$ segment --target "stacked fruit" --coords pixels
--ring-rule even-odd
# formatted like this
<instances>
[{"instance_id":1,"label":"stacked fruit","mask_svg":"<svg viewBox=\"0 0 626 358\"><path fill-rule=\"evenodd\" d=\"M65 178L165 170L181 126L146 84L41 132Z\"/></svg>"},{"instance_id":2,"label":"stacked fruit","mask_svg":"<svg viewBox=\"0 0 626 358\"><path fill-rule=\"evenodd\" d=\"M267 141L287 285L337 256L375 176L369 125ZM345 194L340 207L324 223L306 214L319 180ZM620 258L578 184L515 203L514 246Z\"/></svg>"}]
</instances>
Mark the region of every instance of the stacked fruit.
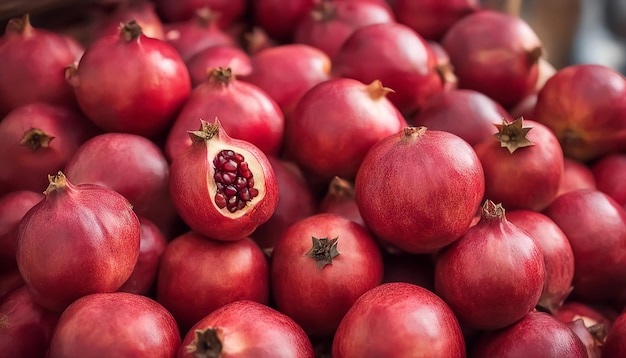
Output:
<instances>
[{"instance_id":1,"label":"stacked fruit","mask_svg":"<svg viewBox=\"0 0 626 358\"><path fill-rule=\"evenodd\" d=\"M626 78L611 68L584 63L555 70L545 59L541 41L523 19L468 0L331 0L178 1L132 2L100 15L81 40L31 24L28 15L10 20L0 42L0 350L6 357L467 357L626 357Z\"/></svg>"}]
</instances>

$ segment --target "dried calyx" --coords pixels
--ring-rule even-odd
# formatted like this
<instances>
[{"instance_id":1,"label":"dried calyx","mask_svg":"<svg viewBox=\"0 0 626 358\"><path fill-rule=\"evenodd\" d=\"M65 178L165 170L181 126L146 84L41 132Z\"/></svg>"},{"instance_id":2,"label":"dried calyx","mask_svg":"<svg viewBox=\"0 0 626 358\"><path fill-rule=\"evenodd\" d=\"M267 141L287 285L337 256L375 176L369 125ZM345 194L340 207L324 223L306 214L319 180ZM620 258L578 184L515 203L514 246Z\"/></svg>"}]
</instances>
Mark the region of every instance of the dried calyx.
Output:
<instances>
[{"instance_id":1,"label":"dried calyx","mask_svg":"<svg viewBox=\"0 0 626 358\"><path fill-rule=\"evenodd\" d=\"M48 134L42 130L36 128L32 128L24 133L24 135L20 141L20 145L25 146L35 151L41 148L48 148L51 142L55 137Z\"/></svg>"},{"instance_id":2,"label":"dried calyx","mask_svg":"<svg viewBox=\"0 0 626 358\"><path fill-rule=\"evenodd\" d=\"M332 264L332 260L340 254L337 248L338 237L333 239L312 237L312 247L305 255L315 260L317 264L318 269L321 269L328 264Z\"/></svg>"},{"instance_id":3,"label":"dried calyx","mask_svg":"<svg viewBox=\"0 0 626 358\"><path fill-rule=\"evenodd\" d=\"M498 128L498 133L494 134L495 138L500 142L500 147L506 147L510 153L514 153L517 149L534 145L535 144L526 137L528 133L533 127L523 127L523 118L519 117L510 124L504 117L502 120L502 124L493 124Z\"/></svg>"},{"instance_id":4,"label":"dried calyx","mask_svg":"<svg viewBox=\"0 0 626 358\"><path fill-rule=\"evenodd\" d=\"M197 358L219 358L222 352L221 331L217 328L209 327L202 330L195 330L195 339L185 347L186 352Z\"/></svg>"}]
</instances>

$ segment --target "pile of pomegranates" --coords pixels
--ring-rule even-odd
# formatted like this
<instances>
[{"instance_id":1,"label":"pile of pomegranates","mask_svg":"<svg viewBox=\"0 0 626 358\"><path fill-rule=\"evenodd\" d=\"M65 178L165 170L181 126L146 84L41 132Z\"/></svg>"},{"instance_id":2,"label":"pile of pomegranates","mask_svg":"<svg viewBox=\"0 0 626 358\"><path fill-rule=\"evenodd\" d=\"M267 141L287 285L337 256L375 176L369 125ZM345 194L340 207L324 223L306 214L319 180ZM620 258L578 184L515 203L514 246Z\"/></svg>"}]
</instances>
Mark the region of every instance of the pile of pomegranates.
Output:
<instances>
[{"instance_id":1,"label":"pile of pomegranates","mask_svg":"<svg viewBox=\"0 0 626 358\"><path fill-rule=\"evenodd\" d=\"M626 358L626 77L614 69L592 63L553 68L548 61L541 40L526 20L476 0L133 0L102 7L79 39L37 23L27 14L9 20L0 39L0 356L25 358L122 357L256 358L273 357L551 357Z\"/></svg>"}]
</instances>

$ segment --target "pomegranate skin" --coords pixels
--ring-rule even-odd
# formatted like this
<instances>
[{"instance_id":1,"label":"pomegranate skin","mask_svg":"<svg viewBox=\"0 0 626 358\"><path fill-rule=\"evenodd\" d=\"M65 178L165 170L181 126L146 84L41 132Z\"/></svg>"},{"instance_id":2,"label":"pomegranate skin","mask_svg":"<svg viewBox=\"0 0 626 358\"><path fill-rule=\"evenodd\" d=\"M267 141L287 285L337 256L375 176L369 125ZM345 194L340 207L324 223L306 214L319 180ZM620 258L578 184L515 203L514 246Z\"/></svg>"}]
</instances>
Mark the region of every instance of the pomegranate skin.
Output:
<instances>
[{"instance_id":1,"label":"pomegranate skin","mask_svg":"<svg viewBox=\"0 0 626 358\"><path fill-rule=\"evenodd\" d=\"M140 25L145 36L158 39L163 40L165 36L164 26L156 11L154 3L150 1L139 1L137 2L127 2L117 5L117 7L113 12L102 17L98 26L93 37L92 42L101 37L118 34L120 23L126 23L134 19Z\"/></svg>"},{"instance_id":2,"label":"pomegranate skin","mask_svg":"<svg viewBox=\"0 0 626 358\"><path fill-rule=\"evenodd\" d=\"M471 146L458 136L442 131L428 130L424 127L408 127L398 133L381 140L371 148L365 157L356 175L355 188L356 194L355 199L362 217L368 228L381 240L409 253L433 253L458 239L468 229L484 195L485 184L483 171L477 156Z\"/></svg>"},{"instance_id":3,"label":"pomegranate skin","mask_svg":"<svg viewBox=\"0 0 626 358\"><path fill-rule=\"evenodd\" d=\"M252 65L250 57L246 52L238 48L229 46L217 46L207 48L197 53L186 62L190 75L193 88L206 82L208 76L212 69L220 67L231 68L235 76L242 76L249 75L252 71Z\"/></svg>"},{"instance_id":4,"label":"pomegranate skin","mask_svg":"<svg viewBox=\"0 0 626 358\"><path fill-rule=\"evenodd\" d=\"M554 357L581 358L587 358L587 349L575 332L566 325L548 314L541 312L530 312L517 323L501 330L485 333L479 340L469 356L477 358L488 357L511 358L541 357L550 358Z\"/></svg>"},{"instance_id":5,"label":"pomegranate skin","mask_svg":"<svg viewBox=\"0 0 626 358\"><path fill-rule=\"evenodd\" d=\"M174 357L180 344L179 330L173 317L164 307L147 297L124 292L90 294L81 298L71 304L61 315L51 341L47 358L86 357L155 357L170 358Z\"/></svg>"},{"instance_id":6,"label":"pomegranate skin","mask_svg":"<svg viewBox=\"0 0 626 358\"><path fill-rule=\"evenodd\" d=\"M332 343L332 357L337 358L364 357L386 357L390 358L413 357L437 357L462 358L466 356L464 339L458 321L446 303L430 291L409 283L396 282L379 285L363 294L352 306L342 320Z\"/></svg>"},{"instance_id":7,"label":"pomegranate skin","mask_svg":"<svg viewBox=\"0 0 626 358\"><path fill-rule=\"evenodd\" d=\"M161 40L148 37L142 34L139 25L132 21L123 27L119 34L103 37L91 44L81 58L78 67L69 67L66 72L69 83L74 87L74 92L80 107L87 117L100 128L109 132L123 132L152 137L162 133L173 121L177 112L190 95L191 85L188 71L180 56L174 48Z\"/></svg>"},{"instance_id":8,"label":"pomegranate skin","mask_svg":"<svg viewBox=\"0 0 626 358\"><path fill-rule=\"evenodd\" d=\"M450 306L461 323L467 327L485 330L492 330L506 327L521 319L537 305L543 289L545 280L545 268L542 252L531 236L523 230L508 221L505 216L503 207L488 200L484 203L481 221L474 225L459 239L441 251L436 258L435 271L435 292Z\"/></svg>"},{"instance_id":9,"label":"pomegranate skin","mask_svg":"<svg viewBox=\"0 0 626 358\"><path fill-rule=\"evenodd\" d=\"M60 171L57 175L51 176L45 199L29 210L20 222L17 232L17 244L16 256L19 270L36 302L51 311L61 312L71 303L78 298L91 293L116 291L130 276L138 258L140 243L140 223L128 201L120 194L110 189L97 185L86 184L74 186Z\"/></svg>"},{"instance_id":10,"label":"pomegranate skin","mask_svg":"<svg viewBox=\"0 0 626 358\"><path fill-rule=\"evenodd\" d=\"M539 93L533 119L547 126L554 132L562 146L565 156L584 162L599 158L605 155L626 150L626 81L623 75L613 69L603 66L591 64L583 64L569 66L560 70L549 79Z\"/></svg>"},{"instance_id":11,"label":"pomegranate skin","mask_svg":"<svg viewBox=\"0 0 626 358\"><path fill-rule=\"evenodd\" d=\"M622 313L615 321L609 332L604 345L602 358L611 358L622 357L626 356L626 313Z\"/></svg>"},{"instance_id":12,"label":"pomegranate skin","mask_svg":"<svg viewBox=\"0 0 626 358\"><path fill-rule=\"evenodd\" d=\"M10 293L0 301L0 351L4 357L37 358L43 357L49 345L59 315L48 311L36 303L25 286L21 286Z\"/></svg>"},{"instance_id":13,"label":"pomegranate skin","mask_svg":"<svg viewBox=\"0 0 626 358\"><path fill-rule=\"evenodd\" d=\"M78 59L82 48L73 49L68 40L64 36L42 29L36 29L31 26L28 14L23 17L9 20L5 33L0 39L0 119L12 110L20 106L36 102L43 102L56 105L75 107L76 103L72 89L65 80L63 69Z\"/></svg>"},{"instance_id":14,"label":"pomegranate skin","mask_svg":"<svg viewBox=\"0 0 626 358\"><path fill-rule=\"evenodd\" d=\"M211 12L219 14L219 21L220 27L225 28L234 21L244 14L246 7L246 0L181 0L172 2L168 0L155 0L157 10L161 17L170 23L175 22L184 21L192 18L198 9L208 8Z\"/></svg>"},{"instance_id":15,"label":"pomegranate skin","mask_svg":"<svg viewBox=\"0 0 626 358\"><path fill-rule=\"evenodd\" d=\"M597 189L597 185L593 171L588 165L574 160L570 158L564 157L564 168L563 179L558 191L557 196L561 195L565 193L579 189Z\"/></svg>"},{"instance_id":16,"label":"pomegranate skin","mask_svg":"<svg viewBox=\"0 0 626 358\"><path fill-rule=\"evenodd\" d=\"M585 303L596 304L610 304L626 294L626 288L623 284L626 280L626 212L617 202L607 195L597 190L589 189L581 189L561 195L543 212L558 225L568 238L574 253L575 269L574 273L572 297Z\"/></svg>"},{"instance_id":17,"label":"pomegranate skin","mask_svg":"<svg viewBox=\"0 0 626 358\"><path fill-rule=\"evenodd\" d=\"M443 91L443 82L437 71L437 58L429 44L409 27L396 23L385 23L365 26L354 31L350 37L346 40L333 60L333 74L337 77L346 77L355 79L365 83L370 83L375 80L379 80L396 92L388 95L389 100L404 114L411 113L421 107L430 96Z\"/></svg>"},{"instance_id":18,"label":"pomegranate skin","mask_svg":"<svg viewBox=\"0 0 626 358\"><path fill-rule=\"evenodd\" d=\"M251 3L254 20L271 37L283 42L290 42L293 36L295 29L302 18L308 14L315 6L317 0L257 0Z\"/></svg>"},{"instance_id":19,"label":"pomegranate skin","mask_svg":"<svg viewBox=\"0 0 626 358\"><path fill-rule=\"evenodd\" d=\"M14 191L0 197L0 273L7 273L10 271L17 270L16 253L15 251L17 244L16 230L23 216L34 206L41 201L44 197L41 193L29 191Z\"/></svg>"},{"instance_id":20,"label":"pomegranate skin","mask_svg":"<svg viewBox=\"0 0 626 358\"><path fill-rule=\"evenodd\" d=\"M615 154L605 156L593 164L592 169L593 176L598 190L602 191L610 196L626 209L626 182L624 179L626 176L626 154Z\"/></svg>"},{"instance_id":21,"label":"pomegranate skin","mask_svg":"<svg viewBox=\"0 0 626 358\"><path fill-rule=\"evenodd\" d=\"M396 0L393 6L395 15L398 22L409 26L426 39L439 42L448 30L458 21L462 18L476 11L480 8L480 2L476 0L423 0L419 1L409 0Z\"/></svg>"},{"instance_id":22,"label":"pomegranate skin","mask_svg":"<svg viewBox=\"0 0 626 358\"><path fill-rule=\"evenodd\" d=\"M472 89L481 92L495 100L506 108L512 107L534 90L539 74L539 67L538 62L541 55L542 43L529 25L523 19L504 13L485 9L469 14L454 24L446 33L441 42L450 57L454 72L459 81L459 88Z\"/></svg>"}]
</instances>

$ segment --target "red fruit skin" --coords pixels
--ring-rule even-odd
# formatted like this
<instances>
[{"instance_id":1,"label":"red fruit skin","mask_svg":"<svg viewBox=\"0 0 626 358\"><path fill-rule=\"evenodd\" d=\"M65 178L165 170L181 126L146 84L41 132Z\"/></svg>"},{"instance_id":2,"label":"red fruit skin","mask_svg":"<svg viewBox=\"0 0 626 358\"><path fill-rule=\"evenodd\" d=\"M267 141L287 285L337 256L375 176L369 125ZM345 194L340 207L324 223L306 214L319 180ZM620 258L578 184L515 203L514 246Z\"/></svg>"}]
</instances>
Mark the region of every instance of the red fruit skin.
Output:
<instances>
[{"instance_id":1,"label":"red fruit skin","mask_svg":"<svg viewBox=\"0 0 626 358\"><path fill-rule=\"evenodd\" d=\"M605 193L611 197L626 209L626 180L623 179L626 178L626 154L612 154L603 157L593 164L592 169L593 176L597 185L597 189Z\"/></svg>"},{"instance_id":2,"label":"red fruit skin","mask_svg":"<svg viewBox=\"0 0 626 358\"><path fill-rule=\"evenodd\" d=\"M165 250L168 242L155 224L147 219L139 216L140 228L140 248L137 262L131 275L128 279L118 290L119 291L149 296L156 285L156 280L161 257Z\"/></svg>"},{"instance_id":3,"label":"red fruit skin","mask_svg":"<svg viewBox=\"0 0 626 358\"><path fill-rule=\"evenodd\" d=\"M597 189L597 184L592 170L588 165L566 157L564 159L564 169L563 178L557 196L561 195L568 192L580 189Z\"/></svg>"},{"instance_id":4,"label":"red fruit skin","mask_svg":"<svg viewBox=\"0 0 626 358\"><path fill-rule=\"evenodd\" d=\"M393 89L396 93L390 93L388 99L404 114L411 113L419 108L427 101L430 96L443 91L443 83L436 69L437 59L431 48L424 39L407 26L396 23L386 23L366 26L358 29L346 40L333 60L332 74L337 77L346 77L356 79L364 83L370 83L375 80L381 80L386 87Z\"/></svg>"},{"instance_id":5,"label":"red fruit skin","mask_svg":"<svg viewBox=\"0 0 626 358\"><path fill-rule=\"evenodd\" d=\"M187 130L197 130L199 118L210 121L217 117L230 137L247 141L255 145L267 155L277 156L281 150L285 124L284 117L278 105L268 94L253 84L231 77L224 82L210 75L210 77L202 84L195 87L191 95L181 110L168 134L165 146L165 153L172 162L186 147L192 145Z\"/></svg>"},{"instance_id":6,"label":"red fruit skin","mask_svg":"<svg viewBox=\"0 0 626 358\"><path fill-rule=\"evenodd\" d=\"M22 28L17 23L25 19L11 19L4 34L0 39L0 119L15 108L31 103L40 102L63 106L74 107L76 103L71 86L66 83L63 69L79 58L79 52L83 49L75 49L65 36L43 29L34 29L29 23Z\"/></svg>"},{"instance_id":7,"label":"red fruit skin","mask_svg":"<svg viewBox=\"0 0 626 358\"><path fill-rule=\"evenodd\" d=\"M250 82L265 91L280 107L287 118L291 115L298 102L306 92L316 85L330 79L331 59L322 51L312 46L301 44L288 44L267 48L254 54L251 59L252 71L249 75L240 78L244 81Z\"/></svg>"},{"instance_id":8,"label":"red fruit skin","mask_svg":"<svg viewBox=\"0 0 626 358\"><path fill-rule=\"evenodd\" d=\"M587 189L580 189L560 196L543 212L549 217L560 227L570 241L574 254L575 270L572 297L585 303L596 304L605 304L612 303L622 295L626 294L626 288L623 284L626 279L626 211L615 201L607 195L597 190Z\"/></svg>"},{"instance_id":9,"label":"red fruit skin","mask_svg":"<svg viewBox=\"0 0 626 358\"><path fill-rule=\"evenodd\" d=\"M563 152L555 135L550 129L539 123L529 120L523 120L523 127L533 127L526 136L535 145L519 148L511 154L506 147L502 147L500 141L494 137L487 138L473 147L480 160L484 171L486 184L485 197L503 205L507 210L524 209L538 211L545 209L556 197L563 177L564 166L563 161Z\"/></svg>"},{"instance_id":10,"label":"red fruit skin","mask_svg":"<svg viewBox=\"0 0 626 358\"><path fill-rule=\"evenodd\" d=\"M93 37L92 42L101 37L119 34L119 29L120 23L126 23L134 19L140 25L145 36L162 40L166 37L163 24L156 11L154 3L150 1L139 1L137 2L126 2L122 4L118 4L117 7L113 13L102 16L101 21Z\"/></svg>"},{"instance_id":11,"label":"red fruit skin","mask_svg":"<svg viewBox=\"0 0 626 358\"><path fill-rule=\"evenodd\" d=\"M581 319L587 328L597 325L601 325L605 334L610 330L614 320L616 319L619 314L618 312L613 312L609 307L601 306L593 306L583 303L571 300L567 300L557 311L553 313L556 318L565 323L570 323L576 320Z\"/></svg>"},{"instance_id":12,"label":"red fruit skin","mask_svg":"<svg viewBox=\"0 0 626 358\"><path fill-rule=\"evenodd\" d=\"M355 200L354 185L350 182L345 182L348 187L342 189L334 190L332 187L333 183L332 180L328 190L318 205L318 213L328 213L340 215L366 228L367 228L359 211L358 205Z\"/></svg>"},{"instance_id":13,"label":"red fruit skin","mask_svg":"<svg viewBox=\"0 0 626 358\"><path fill-rule=\"evenodd\" d=\"M16 256L19 270L36 302L51 311L60 312L75 300L87 294L102 292L112 292L118 289L130 276L137 260L140 244L140 226L139 221L127 200L116 192L101 186L86 184L74 186L68 181L65 188L58 188L47 194L46 198L29 210L18 226Z\"/></svg>"},{"instance_id":14,"label":"red fruit skin","mask_svg":"<svg viewBox=\"0 0 626 358\"><path fill-rule=\"evenodd\" d=\"M190 95L191 85L188 71L180 56L175 49L163 41L140 34L137 38L127 41L121 34L103 37L92 43L81 58L75 73L70 69L68 75L68 80L74 87L74 92L81 109L92 122L105 131L130 133L151 137L161 134L173 121L176 114Z\"/></svg>"},{"instance_id":15,"label":"red fruit skin","mask_svg":"<svg viewBox=\"0 0 626 358\"><path fill-rule=\"evenodd\" d=\"M499 357L506 358L539 357L560 357L587 358L587 351L585 346L578 336L565 324L546 313L540 312L530 312L522 319L513 325L498 331L487 332L481 337L469 356L474 357Z\"/></svg>"},{"instance_id":16,"label":"red fruit skin","mask_svg":"<svg viewBox=\"0 0 626 358\"><path fill-rule=\"evenodd\" d=\"M38 192L45 190L48 183L47 176L63 169L80 145L94 134L93 128L83 116L76 111L71 109L38 102L22 106L15 109L0 121L0 184L0 195L17 190L27 190ZM31 128L36 128L55 138L51 140L48 147L41 147L35 150L25 145L20 145L20 141Z\"/></svg>"},{"instance_id":17,"label":"red fruit skin","mask_svg":"<svg viewBox=\"0 0 626 358\"><path fill-rule=\"evenodd\" d=\"M170 23L165 25L165 41L177 50L181 57L186 63L198 53L208 48L219 46L225 46L236 47L237 45L234 39L217 25L212 19L204 19L197 16L195 18L182 22Z\"/></svg>"},{"instance_id":18,"label":"red fruit skin","mask_svg":"<svg viewBox=\"0 0 626 358\"><path fill-rule=\"evenodd\" d=\"M311 13L303 17L295 29L294 42L310 45L321 50L331 58L334 58L345 41L356 29L369 25L383 23L394 23L396 19L385 2L367 1L331 1L329 2L320 2Z\"/></svg>"},{"instance_id":19,"label":"red fruit skin","mask_svg":"<svg viewBox=\"0 0 626 358\"><path fill-rule=\"evenodd\" d=\"M211 70L218 67L231 68L233 72L236 76L244 76L249 75L252 71L252 65L250 57L246 52L238 48L229 46L213 46L198 52L186 62L190 74L192 86L194 88L205 82Z\"/></svg>"},{"instance_id":20,"label":"red fruit skin","mask_svg":"<svg viewBox=\"0 0 626 358\"><path fill-rule=\"evenodd\" d=\"M145 137L128 133L104 133L91 138L80 146L65 166L64 174L75 184L96 184L104 186L116 191L121 194L133 205L133 209L138 216L146 218L156 224L168 238L172 238L178 222L178 216L175 210L168 190L169 170L169 164L162 150L153 142Z\"/></svg>"},{"instance_id":21,"label":"red fruit skin","mask_svg":"<svg viewBox=\"0 0 626 358\"><path fill-rule=\"evenodd\" d=\"M341 322L332 343L332 357L337 358L360 357L381 357L396 358L413 356L418 357L465 357L465 344L458 321L446 303L430 291L415 285L397 282L384 284L370 290L361 296L350 309Z\"/></svg>"},{"instance_id":22,"label":"red fruit skin","mask_svg":"<svg viewBox=\"0 0 626 358\"><path fill-rule=\"evenodd\" d=\"M225 28L244 14L247 5L245 0L181 0L172 2L168 0L156 0L157 11L164 20L169 23L183 21L191 19L198 10L207 7L212 11L219 14L218 20L221 28Z\"/></svg>"},{"instance_id":23,"label":"red fruit skin","mask_svg":"<svg viewBox=\"0 0 626 358\"><path fill-rule=\"evenodd\" d=\"M75 301L64 311L59 320L53 336L48 354L48 358L77 357L160 357L167 358L174 357L180 344L180 338L178 328L173 317L164 307L148 297L122 292L90 294Z\"/></svg>"},{"instance_id":24,"label":"red fruit skin","mask_svg":"<svg viewBox=\"0 0 626 358\"><path fill-rule=\"evenodd\" d=\"M433 96L425 103L418 113L409 120L409 124L425 126L431 130L440 130L449 132L459 136L473 146L493 135L497 130L494 124L500 124L504 118L510 121L514 120L502 106L482 93L473 90L463 89L457 89L443 92Z\"/></svg>"},{"instance_id":25,"label":"red fruit skin","mask_svg":"<svg viewBox=\"0 0 626 358\"><path fill-rule=\"evenodd\" d=\"M14 290L24 285L25 283L18 269L0 273L0 300L8 294Z\"/></svg>"},{"instance_id":26,"label":"red fruit skin","mask_svg":"<svg viewBox=\"0 0 626 358\"><path fill-rule=\"evenodd\" d=\"M317 0L258 0L251 3L252 11L255 22L271 37L283 42L291 42L295 29L300 21L311 12Z\"/></svg>"},{"instance_id":27,"label":"red fruit skin","mask_svg":"<svg viewBox=\"0 0 626 358\"><path fill-rule=\"evenodd\" d=\"M399 132L407 123L388 98L387 90L382 88L380 82L365 84L353 79L345 78L336 78L316 85L304 95L298 103L294 112L285 125L285 153L297 163L304 170L328 181L335 176L353 180L363 159L372 146L382 139Z\"/></svg>"},{"instance_id":28,"label":"red fruit skin","mask_svg":"<svg viewBox=\"0 0 626 358\"><path fill-rule=\"evenodd\" d=\"M276 242L272 256L270 271L272 287L272 296L278 310L292 318L312 337L332 337L341 319L360 295L380 284L383 276L383 265L380 251L371 235L361 226L343 217L332 214L317 214L293 224ZM337 246L339 255L332 259L332 263L319 269L315 259L305 256L312 247L312 237L333 239L338 237Z\"/></svg>"},{"instance_id":29,"label":"red fruit skin","mask_svg":"<svg viewBox=\"0 0 626 358\"><path fill-rule=\"evenodd\" d=\"M358 171L355 182L356 200L361 215L368 228L381 240L409 253L433 253L456 240L468 229L484 195L484 174L477 156L469 144L459 137L443 131L426 130L422 133L407 134L403 131L383 139L373 146L364 159Z\"/></svg>"},{"instance_id":30,"label":"red fruit skin","mask_svg":"<svg viewBox=\"0 0 626 358\"><path fill-rule=\"evenodd\" d=\"M36 303L25 286L21 286L4 297L0 302L0 350L4 357L38 358L42 357L47 350L55 327L59 316L58 314L47 311Z\"/></svg>"},{"instance_id":31,"label":"red fruit skin","mask_svg":"<svg viewBox=\"0 0 626 358\"><path fill-rule=\"evenodd\" d=\"M186 331L203 317L226 304L240 300L250 300L265 304L269 303L269 265L263 252L253 241L248 238L233 242L221 242L209 239L191 231L178 237L169 243L161 259L157 283L157 300L174 315L182 332Z\"/></svg>"},{"instance_id":32,"label":"red fruit skin","mask_svg":"<svg viewBox=\"0 0 626 358\"><path fill-rule=\"evenodd\" d=\"M560 142L566 156L583 162L587 162L605 155L626 150L626 81L623 75L612 69L604 66L591 64L582 64L569 66L560 70L549 79L539 93L535 110L534 120L542 123L554 131Z\"/></svg>"},{"instance_id":33,"label":"red fruit skin","mask_svg":"<svg viewBox=\"0 0 626 358\"><path fill-rule=\"evenodd\" d=\"M521 319L537 305L543 289L545 270L542 252L531 236L504 218L487 218L483 215L481 221L470 229L459 239L441 251L437 257L435 267L435 291L452 309L463 326L485 330L492 330L506 327ZM479 255L481 260L475 260Z\"/></svg>"},{"instance_id":34,"label":"red fruit skin","mask_svg":"<svg viewBox=\"0 0 626 358\"><path fill-rule=\"evenodd\" d=\"M455 23L446 33L441 42L443 47L449 54L455 74L459 81L459 88L472 89L481 92L495 100L506 108L512 107L534 90L538 78L539 68L538 62L542 43L533 30L523 19L507 14L491 10L480 10L468 15Z\"/></svg>"},{"instance_id":35,"label":"red fruit skin","mask_svg":"<svg viewBox=\"0 0 626 358\"><path fill-rule=\"evenodd\" d=\"M622 357L626 356L626 313L622 313L615 321L609 332L604 345L602 358Z\"/></svg>"},{"instance_id":36,"label":"red fruit skin","mask_svg":"<svg viewBox=\"0 0 626 358\"><path fill-rule=\"evenodd\" d=\"M571 292L574 273L574 254L568 239L556 223L542 213L526 210L516 210L507 212L506 217L513 224L526 231L535 241L543 255L545 267L545 279L543 291L539 301L538 305L550 311L548 312L555 312L560 307Z\"/></svg>"},{"instance_id":37,"label":"red fruit skin","mask_svg":"<svg viewBox=\"0 0 626 358\"><path fill-rule=\"evenodd\" d=\"M420 1L406 0L396 0L393 6L395 15L398 22L410 27L426 39L439 42L450 28L458 21L462 18L480 9L480 1L474 0L448 0L444 1L436 0L424 0Z\"/></svg>"},{"instance_id":38,"label":"red fruit skin","mask_svg":"<svg viewBox=\"0 0 626 358\"><path fill-rule=\"evenodd\" d=\"M196 331L210 327L218 329L222 336L222 352L221 356L237 358L262 358L279 357L302 358L314 358L313 346L303 329L287 316L267 306L254 301L246 300L240 300L226 305L210 313L192 327L185 336L179 349L177 358L196 358L193 353L187 352L187 348L194 340Z\"/></svg>"},{"instance_id":39,"label":"red fruit skin","mask_svg":"<svg viewBox=\"0 0 626 358\"><path fill-rule=\"evenodd\" d=\"M41 193L29 191L15 191L0 197L0 273L7 273L17 269L16 254L15 252L17 244L16 230L20 221L28 210L45 198Z\"/></svg>"}]
</instances>

